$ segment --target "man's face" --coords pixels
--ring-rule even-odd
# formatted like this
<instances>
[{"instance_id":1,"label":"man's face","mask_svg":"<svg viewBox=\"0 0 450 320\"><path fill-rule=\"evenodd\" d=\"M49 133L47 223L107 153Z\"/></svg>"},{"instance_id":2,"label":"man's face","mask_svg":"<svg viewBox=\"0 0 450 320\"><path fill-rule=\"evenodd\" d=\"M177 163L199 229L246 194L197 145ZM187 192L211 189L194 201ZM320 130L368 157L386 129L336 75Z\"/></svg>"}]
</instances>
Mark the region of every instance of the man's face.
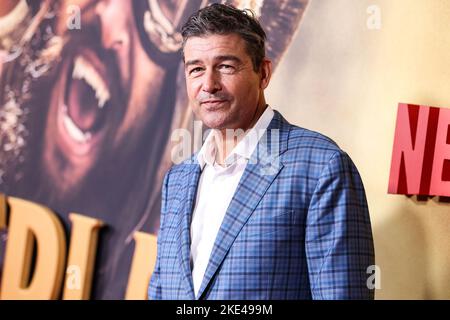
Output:
<instances>
[{"instance_id":1,"label":"man's face","mask_svg":"<svg viewBox=\"0 0 450 320\"><path fill-rule=\"evenodd\" d=\"M153 116L160 97L166 71L149 58L141 44L132 8L132 2L120 0L98 1L68 1L81 7L81 30L65 30L65 19L58 25L58 33L67 35L69 39L51 97L50 108L47 119L44 147L44 164L50 177L60 187L60 192L69 194L73 192L103 158L117 158L130 152L129 148L133 148L142 137L142 132ZM63 18L67 7L63 5L60 10Z\"/></svg>"},{"instance_id":2,"label":"man's face","mask_svg":"<svg viewBox=\"0 0 450 320\"><path fill-rule=\"evenodd\" d=\"M195 114L207 127L220 130L227 129L241 129L245 130L250 127L258 109L264 101L263 91L268 84L269 79L264 75L264 71L255 72L251 58L247 52L245 42L238 34L219 35L213 34L202 37L192 37L187 40L184 49L185 72L189 102ZM267 66L267 60L262 65Z\"/></svg>"}]
</instances>

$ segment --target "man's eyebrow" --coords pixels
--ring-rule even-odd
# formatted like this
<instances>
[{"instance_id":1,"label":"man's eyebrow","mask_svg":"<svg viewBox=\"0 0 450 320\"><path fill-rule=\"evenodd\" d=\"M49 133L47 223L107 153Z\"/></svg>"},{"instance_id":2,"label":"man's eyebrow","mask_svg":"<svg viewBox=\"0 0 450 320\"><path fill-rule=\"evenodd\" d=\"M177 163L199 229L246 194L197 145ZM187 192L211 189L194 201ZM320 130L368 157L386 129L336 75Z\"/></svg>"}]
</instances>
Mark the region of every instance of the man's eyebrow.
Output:
<instances>
[{"instance_id":1,"label":"man's eyebrow","mask_svg":"<svg viewBox=\"0 0 450 320\"><path fill-rule=\"evenodd\" d=\"M233 55L220 55L215 57L214 60L223 61L233 61L237 63L242 63L242 60L237 57Z\"/></svg>"},{"instance_id":2,"label":"man's eyebrow","mask_svg":"<svg viewBox=\"0 0 450 320\"><path fill-rule=\"evenodd\" d=\"M201 63L202 62L198 59L194 60L190 60L185 62L185 67L188 67L192 65L197 65Z\"/></svg>"},{"instance_id":3,"label":"man's eyebrow","mask_svg":"<svg viewBox=\"0 0 450 320\"><path fill-rule=\"evenodd\" d=\"M237 57L233 55L220 55L213 58L215 59L213 60L222 62L223 61L233 61L239 64L242 63L242 60ZM185 62L185 66L186 68L193 65L198 65L202 63L200 59L196 59L194 60L189 60Z\"/></svg>"}]
</instances>

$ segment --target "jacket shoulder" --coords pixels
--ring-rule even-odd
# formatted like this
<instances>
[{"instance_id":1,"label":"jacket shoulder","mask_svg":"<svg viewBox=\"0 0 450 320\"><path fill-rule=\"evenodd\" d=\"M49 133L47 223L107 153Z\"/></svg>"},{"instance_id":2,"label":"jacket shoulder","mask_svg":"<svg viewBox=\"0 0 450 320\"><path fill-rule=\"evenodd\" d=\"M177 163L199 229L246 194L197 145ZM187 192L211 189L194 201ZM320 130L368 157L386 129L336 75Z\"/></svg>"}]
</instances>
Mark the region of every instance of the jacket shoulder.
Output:
<instances>
[{"instance_id":1,"label":"jacket shoulder","mask_svg":"<svg viewBox=\"0 0 450 320\"><path fill-rule=\"evenodd\" d=\"M287 148L288 152L293 153L298 153L310 158L313 156L316 158L323 158L324 162L339 154L345 154L345 152L340 148L336 142L329 137L321 133L290 124L290 130Z\"/></svg>"}]
</instances>

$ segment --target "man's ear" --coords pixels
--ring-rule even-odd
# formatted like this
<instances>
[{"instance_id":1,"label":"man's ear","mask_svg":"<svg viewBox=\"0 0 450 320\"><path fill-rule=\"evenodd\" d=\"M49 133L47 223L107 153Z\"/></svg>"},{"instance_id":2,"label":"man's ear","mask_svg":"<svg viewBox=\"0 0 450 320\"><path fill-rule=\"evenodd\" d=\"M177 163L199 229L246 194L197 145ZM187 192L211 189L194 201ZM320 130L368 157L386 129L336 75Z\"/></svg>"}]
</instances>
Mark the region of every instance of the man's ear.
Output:
<instances>
[{"instance_id":1,"label":"man's ear","mask_svg":"<svg viewBox=\"0 0 450 320\"><path fill-rule=\"evenodd\" d=\"M271 78L272 72L272 63L270 59L264 58L261 64L260 71L261 75L260 86L261 89L266 89L269 84Z\"/></svg>"}]
</instances>

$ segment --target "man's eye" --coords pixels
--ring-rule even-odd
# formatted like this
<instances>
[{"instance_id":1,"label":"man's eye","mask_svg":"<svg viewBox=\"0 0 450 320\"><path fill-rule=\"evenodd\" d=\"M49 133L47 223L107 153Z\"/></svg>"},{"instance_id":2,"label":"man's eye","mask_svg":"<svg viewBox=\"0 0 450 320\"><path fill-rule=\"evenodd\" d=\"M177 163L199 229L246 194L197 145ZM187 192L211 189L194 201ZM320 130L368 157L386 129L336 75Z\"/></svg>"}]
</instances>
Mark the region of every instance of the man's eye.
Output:
<instances>
[{"instance_id":1,"label":"man's eye","mask_svg":"<svg viewBox=\"0 0 450 320\"><path fill-rule=\"evenodd\" d=\"M219 69L227 72L231 72L234 71L234 67L230 65L222 64L220 66L219 64Z\"/></svg>"},{"instance_id":2,"label":"man's eye","mask_svg":"<svg viewBox=\"0 0 450 320\"><path fill-rule=\"evenodd\" d=\"M198 73L202 71L203 69L201 67L198 67L191 69L189 72L190 75Z\"/></svg>"}]
</instances>

